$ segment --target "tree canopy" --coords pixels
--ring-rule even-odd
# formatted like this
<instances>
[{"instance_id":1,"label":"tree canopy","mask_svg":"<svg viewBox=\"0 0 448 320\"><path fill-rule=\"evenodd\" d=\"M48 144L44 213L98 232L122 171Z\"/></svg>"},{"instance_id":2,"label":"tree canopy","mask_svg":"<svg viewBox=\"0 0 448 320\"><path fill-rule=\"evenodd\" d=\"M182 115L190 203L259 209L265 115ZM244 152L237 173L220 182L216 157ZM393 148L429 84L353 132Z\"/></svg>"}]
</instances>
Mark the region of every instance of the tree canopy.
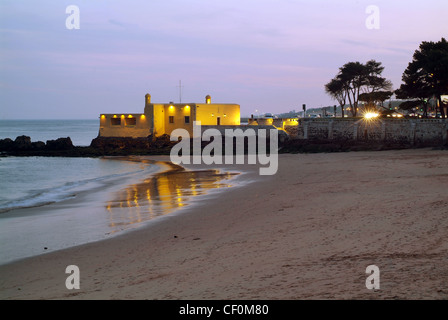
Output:
<instances>
[{"instance_id":1,"label":"tree canopy","mask_svg":"<svg viewBox=\"0 0 448 320\"><path fill-rule=\"evenodd\" d=\"M395 92L398 99L413 99L423 106L426 114L427 100L434 97L438 101L442 117L446 118L443 101L441 96L448 94L448 43L444 37L441 41L435 42L422 42L419 47L414 53L413 58L404 72L402 78L403 83ZM407 105L403 105L403 108L410 106L409 102Z\"/></svg>"},{"instance_id":2,"label":"tree canopy","mask_svg":"<svg viewBox=\"0 0 448 320\"><path fill-rule=\"evenodd\" d=\"M355 117L358 112L358 102L362 93L371 94L384 90L390 90L392 87L392 83L381 76L384 68L381 63L374 60L371 60L364 64L359 62L349 62L345 64L339 69L339 73L330 82L325 85L325 90L331 97L339 102L341 106L345 105L347 99L349 103L351 115Z\"/></svg>"},{"instance_id":3,"label":"tree canopy","mask_svg":"<svg viewBox=\"0 0 448 320\"><path fill-rule=\"evenodd\" d=\"M375 106L378 105L384 108L384 102L388 99L390 99L393 94L393 91L377 91L375 92L363 93L359 95L359 100Z\"/></svg>"},{"instance_id":4,"label":"tree canopy","mask_svg":"<svg viewBox=\"0 0 448 320\"><path fill-rule=\"evenodd\" d=\"M335 78L325 85L325 90L334 100L338 101L338 102L341 107L342 113L342 117L344 117L344 107L346 103L347 95L347 91L344 87L344 83L339 79Z\"/></svg>"}]
</instances>

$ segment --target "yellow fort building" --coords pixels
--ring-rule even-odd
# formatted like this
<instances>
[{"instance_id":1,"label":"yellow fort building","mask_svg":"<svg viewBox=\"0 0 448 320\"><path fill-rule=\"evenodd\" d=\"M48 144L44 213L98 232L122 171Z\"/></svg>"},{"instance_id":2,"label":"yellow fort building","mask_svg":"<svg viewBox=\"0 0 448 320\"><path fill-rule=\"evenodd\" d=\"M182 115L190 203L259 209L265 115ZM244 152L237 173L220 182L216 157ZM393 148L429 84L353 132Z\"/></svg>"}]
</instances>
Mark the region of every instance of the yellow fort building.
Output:
<instances>
[{"instance_id":1,"label":"yellow fort building","mask_svg":"<svg viewBox=\"0 0 448 320\"><path fill-rule=\"evenodd\" d=\"M186 129L192 136L193 132L193 121L200 121L202 125L220 126L221 125L240 125L240 105L234 104L211 103L211 98L208 94L205 99L205 103L151 103L151 94L146 94L145 99L145 108L143 114L132 114L126 113L118 114L101 114L100 119L100 128L99 135L103 137L129 137L136 138L152 136L160 136L164 134L170 135L173 130L179 128Z\"/></svg>"}]
</instances>

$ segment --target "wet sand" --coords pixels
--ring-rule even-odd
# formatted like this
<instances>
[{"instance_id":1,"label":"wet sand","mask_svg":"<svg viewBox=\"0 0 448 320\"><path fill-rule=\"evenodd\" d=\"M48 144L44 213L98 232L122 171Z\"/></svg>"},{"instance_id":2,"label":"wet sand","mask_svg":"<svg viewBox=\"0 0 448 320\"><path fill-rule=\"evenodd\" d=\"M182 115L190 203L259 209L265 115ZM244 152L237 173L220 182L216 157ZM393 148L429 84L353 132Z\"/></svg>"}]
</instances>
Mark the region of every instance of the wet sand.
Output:
<instances>
[{"instance_id":1,"label":"wet sand","mask_svg":"<svg viewBox=\"0 0 448 320\"><path fill-rule=\"evenodd\" d=\"M0 298L5 299L448 299L448 293L448 151L416 150L322 154L279 155L279 172L273 176L259 176L257 167L246 165L231 166L232 170L241 170L243 179L252 183L227 190L194 206L184 208L179 214L167 215L144 227L113 238L35 257L1 266ZM67 290L65 268L73 263L79 267L81 275L81 290ZM377 265L380 270L380 290L368 290L365 285L368 265Z\"/></svg>"},{"instance_id":2,"label":"wet sand","mask_svg":"<svg viewBox=\"0 0 448 320\"><path fill-rule=\"evenodd\" d=\"M178 215L184 207L190 206L236 183L234 178L238 176L238 172L222 172L218 170L187 170L168 161L159 161L129 156L131 157L104 157L105 161L137 162L145 169L138 175L112 177L104 181L94 183L83 189L73 192L73 196L66 200L44 205L14 209L0 214L0 265L27 257L42 254L112 237L118 234L131 231L175 211Z\"/></svg>"}]
</instances>

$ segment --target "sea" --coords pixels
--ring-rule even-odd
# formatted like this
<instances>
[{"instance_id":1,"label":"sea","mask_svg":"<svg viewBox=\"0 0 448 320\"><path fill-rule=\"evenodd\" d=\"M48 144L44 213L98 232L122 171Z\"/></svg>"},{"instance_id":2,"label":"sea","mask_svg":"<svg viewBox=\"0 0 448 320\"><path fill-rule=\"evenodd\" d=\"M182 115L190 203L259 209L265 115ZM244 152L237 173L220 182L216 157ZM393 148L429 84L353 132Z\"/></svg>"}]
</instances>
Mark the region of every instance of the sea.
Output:
<instances>
[{"instance_id":1,"label":"sea","mask_svg":"<svg viewBox=\"0 0 448 320\"><path fill-rule=\"evenodd\" d=\"M38 141L57 140L55 139L70 137L75 146L86 146L90 145L91 141L98 136L99 130L99 119L90 119L88 120L0 120L0 139L9 138L13 140L18 136L29 136L33 142Z\"/></svg>"},{"instance_id":2,"label":"sea","mask_svg":"<svg viewBox=\"0 0 448 320\"><path fill-rule=\"evenodd\" d=\"M157 162L145 161L106 157L93 158L71 157L20 157L0 156L0 264L104 239L139 227L150 221L181 209L192 202L193 197L199 198L216 189L232 186L229 182L234 176L211 170L207 172L179 172L156 179L154 173L162 171L163 165ZM13 140L18 136L25 135L30 137L32 142L53 140L63 137L70 137L75 146L88 146L99 133L99 120L0 120L0 139L9 138Z\"/></svg>"},{"instance_id":3,"label":"sea","mask_svg":"<svg viewBox=\"0 0 448 320\"><path fill-rule=\"evenodd\" d=\"M0 264L22 258L102 239L112 230L99 219L83 213L90 211L80 203L76 210L52 210L51 205L78 198L83 194L96 198L106 196L101 191L111 190L114 186L121 185L149 176L159 168L151 164L128 161L117 161L100 158L56 157L8 157L0 157ZM9 138L13 140L18 136L25 135L30 137L32 142L53 140L63 137L70 137L75 146L88 146L98 134L99 126L98 120L0 120L0 139ZM39 210L25 210L36 208Z\"/></svg>"},{"instance_id":4,"label":"sea","mask_svg":"<svg viewBox=\"0 0 448 320\"><path fill-rule=\"evenodd\" d=\"M69 198L75 190L92 182L107 178L111 176L122 175L138 172L140 168L134 164L125 164L115 161L103 161L97 158L64 158L42 157L0 157L0 213L18 208L37 206ZM0 139L9 138L13 140L18 136L29 136L33 142L40 141L54 140L63 137L70 137L75 146L88 146L92 140L98 135L99 125L98 120L0 120Z\"/></svg>"}]
</instances>

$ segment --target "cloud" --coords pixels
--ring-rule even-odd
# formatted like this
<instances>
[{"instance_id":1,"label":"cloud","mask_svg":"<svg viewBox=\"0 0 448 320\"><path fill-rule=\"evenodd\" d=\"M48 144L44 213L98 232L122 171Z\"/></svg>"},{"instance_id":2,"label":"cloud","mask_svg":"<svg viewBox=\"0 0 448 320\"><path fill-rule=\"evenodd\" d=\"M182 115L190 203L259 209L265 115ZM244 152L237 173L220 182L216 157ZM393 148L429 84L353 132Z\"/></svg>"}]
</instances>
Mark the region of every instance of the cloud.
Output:
<instances>
[{"instance_id":1,"label":"cloud","mask_svg":"<svg viewBox=\"0 0 448 320\"><path fill-rule=\"evenodd\" d=\"M109 19L108 22L113 25L116 26L126 29L138 29L139 27L139 25L134 23L129 23L125 22L115 19Z\"/></svg>"},{"instance_id":2,"label":"cloud","mask_svg":"<svg viewBox=\"0 0 448 320\"><path fill-rule=\"evenodd\" d=\"M365 28L365 8L370 2L366 0L347 1L239 0L217 1L193 0L186 1L174 0L133 1L131 6L125 1L109 0L78 0L82 22L80 30L66 30L65 25L65 6L71 3L49 1L29 2L2 0L0 4L1 81L8 86L0 86L1 102L14 112L18 94L22 95L23 101L33 100L33 104L43 109L51 101L60 99L56 92L75 93L84 103L82 108L67 100L67 110L94 110L105 95L109 98L107 108L122 108L125 101L116 97L134 97L138 103L147 89L162 100L171 99L180 78L191 96L203 98L204 90L221 94L221 100L239 102L249 105L275 103L277 108L289 108L299 97L310 106L332 103L322 86L337 73L340 66L349 61L366 61L370 59L381 61L385 67L384 74L398 85L403 71L421 41L428 40L437 41L446 33L445 18L446 1L428 0L423 3L412 1L402 5L383 0L376 1L381 11L381 29L374 32ZM29 94L27 88L36 88Z\"/></svg>"}]
</instances>

